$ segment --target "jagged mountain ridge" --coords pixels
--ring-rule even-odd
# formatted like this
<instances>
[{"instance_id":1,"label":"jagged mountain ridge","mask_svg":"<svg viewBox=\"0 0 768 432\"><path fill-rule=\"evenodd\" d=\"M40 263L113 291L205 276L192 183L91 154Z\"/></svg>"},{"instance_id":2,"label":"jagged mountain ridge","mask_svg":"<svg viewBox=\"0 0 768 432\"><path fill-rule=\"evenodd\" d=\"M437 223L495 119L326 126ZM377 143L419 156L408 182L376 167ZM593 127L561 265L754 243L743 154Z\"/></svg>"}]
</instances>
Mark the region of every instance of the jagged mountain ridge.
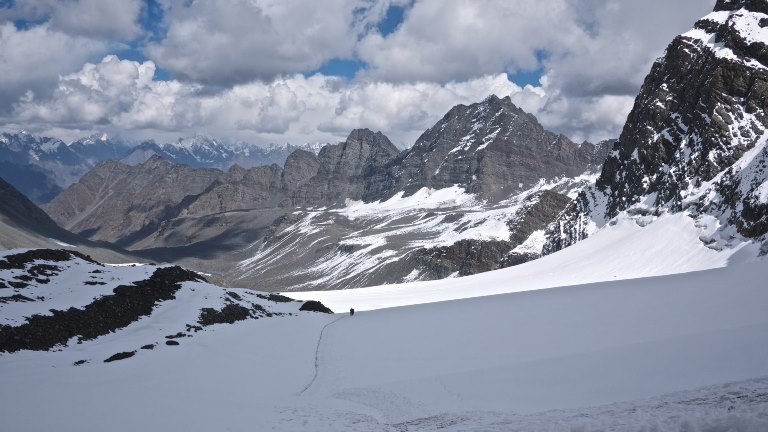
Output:
<instances>
[{"instance_id":1,"label":"jagged mountain ridge","mask_svg":"<svg viewBox=\"0 0 768 432\"><path fill-rule=\"evenodd\" d=\"M175 262L226 276L235 283L261 289L336 288L470 274L524 262L540 255L542 230L569 202L569 197L592 179L582 174L597 169L611 143L578 144L543 129L536 119L513 105L510 100L493 97L469 106L458 106L421 137L414 149L400 151L381 133L363 129L353 130L344 142L323 147L318 155L297 149L287 159L283 168L273 165L248 169L235 165L226 172L212 169L195 184L162 182L161 178L171 176L170 165L160 165L156 157L134 167L105 165L57 197L46 208L56 221L78 232L135 250L149 259ZM460 173L468 160L480 161L479 169L436 182L428 170L414 170L408 184L399 184L405 175L404 167L433 142L458 150L437 152L424 163L437 163L447 172ZM469 129L502 131L497 140L485 143L464 139ZM490 184L514 177L519 170L527 177L513 187L484 191L476 185ZM411 198L438 196L447 192L447 201L437 203L415 202L399 208ZM348 208L370 208L373 213L361 218ZM333 280L327 278L326 263L337 263ZM165 196L160 200L147 199L140 191ZM172 193L163 193L164 187L176 187ZM504 160L499 164L481 161L494 159ZM187 166L184 170L189 176L196 170ZM125 193L123 183L134 186ZM535 164L523 157L532 154ZM416 183L424 186L411 191Z\"/></svg>"},{"instance_id":2,"label":"jagged mountain ridge","mask_svg":"<svg viewBox=\"0 0 768 432\"><path fill-rule=\"evenodd\" d=\"M64 227L92 239L105 241L128 246L132 240L154 231L160 221L178 214L178 207L187 196L202 193L216 179L223 174L220 170L205 168L193 169L185 165L176 165L158 156L154 156L136 168L113 160L103 161L43 208L55 221Z\"/></svg>"},{"instance_id":3,"label":"jagged mountain ridge","mask_svg":"<svg viewBox=\"0 0 768 432\"><path fill-rule=\"evenodd\" d=\"M768 151L766 145L768 121L768 9L763 1L731 1L719 0L713 12L698 21L692 30L674 39L661 59L657 60L642 87L617 144L608 158L594 187L584 190L549 230L545 252L550 253L573 244L594 232L623 210L643 214L687 211L702 224L718 224L717 236L701 239L716 248L726 247L739 236L758 238L768 233Z\"/></svg>"},{"instance_id":4,"label":"jagged mountain ridge","mask_svg":"<svg viewBox=\"0 0 768 432\"><path fill-rule=\"evenodd\" d=\"M142 142L117 159L127 164L136 165L144 162L154 155L158 155L174 163L185 164L197 168L216 168L226 170L235 164L245 168L251 168L256 166L276 164L282 165L290 154L299 149L310 152L316 153L320 150L316 144L291 145L291 144L262 147L243 142L227 145L212 137L199 135L187 138L181 138L172 143L159 144L153 140Z\"/></svg>"},{"instance_id":5,"label":"jagged mountain ridge","mask_svg":"<svg viewBox=\"0 0 768 432\"><path fill-rule=\"evenodd\" d=\"M15 134L5 133L0 134L0 162L3 167L4 178L28 197L38 202L44 202L54 197L64 188L78 179L92 167L82 160L81 156L61 140L45 137L38 137L24 131Z\"/></svg>"},{"instance_id":6,"label":"jagged mountain ridge","mask_svg":"<svg viewBox=\"0 0 768 432\"><path fill-rule=\"evenodd\" d=\"M456 106L431 128L424 132L410 149L403 152L388 165L386 174L366 190L365 202L389 198L404 190L406 197L425 187L440 189L458 184L468 191L495 200L502 199L530 188L542 179L549 181L559 177L575 177L602 164L609 146L588 143L576 144L566 137L546 130L534 116L515 106L509 97L500 98L493 94L480 103Z\"/></svg>"}]
</instances>

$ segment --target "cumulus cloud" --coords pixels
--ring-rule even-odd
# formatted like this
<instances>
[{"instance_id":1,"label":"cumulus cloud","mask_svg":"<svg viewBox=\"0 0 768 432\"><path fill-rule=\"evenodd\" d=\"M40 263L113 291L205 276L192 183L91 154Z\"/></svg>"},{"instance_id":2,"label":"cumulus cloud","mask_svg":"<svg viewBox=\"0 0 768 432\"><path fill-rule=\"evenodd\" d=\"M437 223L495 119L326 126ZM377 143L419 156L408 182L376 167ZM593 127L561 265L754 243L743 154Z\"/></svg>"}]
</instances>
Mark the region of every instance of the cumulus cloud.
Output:
<instances>
[{"instance_id":1,"label":"cumulus cloud","mask_svg":"<svg viewBox=\"0 0 768 432\"><path fill-rule=\"evenodd\" d=\"M458 103L473 103L492 93L501 96L523 94L534 90L523 89L508 80L505 74L488 75L466 81L441 84L424 82L395 84L369 81L350 81L318 74L308 77L299 74L279 79L269 83L255 82L238 85L218 93L204 92L199 84L154 80L155 65L152 61L138 62L107 56L98 64L87 63L79 72L62 76L51 98L25 100L15 105L14 117L22 124L41 131L68 129L83 131L89 127L100 130L131 131L138 137L165 137L170 140L181 134L203 133L266 144L272 142L339 141L355 128L366 127L383 131L401 146L411 145L418 135L442 117L445 112Z\"/></svg>"},{"instance_id":2,"label":"cumulus cloud","mask_svg":"<svg viewBox=\"0 0 768 432\"><path fill-rule=\"evenodd\" d=\"M0 7L0 115L7 114L11 106L21 98L46 98L58 83L59 75L77 71L86 62L99 58L111 49L118 47L124 41L141 36L141 29L138 22L143 6L142 0L26 0L13 2L8 6ZM27 25L16 26L13 21L27 22Z\"/></svg>"},{"instance_id":3,"label":"cumulus cloud","mask_svg":"<svg viewBox=\"0 0 768 432\"><path fill-rule=\"evenodd\" d=\"M138 21L141 11L143 2L139 0L25 0L15 2L14 7L0 10L0 21L9 20L47 21L52 30L59 31L70 35L121 40L128 39L138 36L141 30Z\"/></svg>"},{"instance_id":4,"label":"cumulus cloud","mask_svg":"<svg viewBox=\"0 0 768 432\"><path fill-rule=\"evenodd\" d=\"M147 47L146 52L158 64L183 79L222 86L248 82L256 79L269 81L280 75L313 70L332 58L352 57L359 34L364 32L386 12L389 1L351 0L327 0L319 4L314 0L279 1L275 0L232 0L224 7L215 0L197 0L192 2L174 3L166 12L167 35L164 39Z\"/></svg>"},{"instance_id":5,"label":"cumulus cloud","mask_svg":"<svg viewBox=\"0 0 768 432\"><path fill-rule=\"evenodd\" d=\"M542 0L534 2L513 2L501 0L419 0L409 10L402 25L394 32L385 37L375 32L368 35L359 43L358 54L369 66L368 75L388 81L408 81L423 80L443 82L468 79L478 75L523 69L536 69L538 65L536 52L541 49L558 47L567 40L578 36L582 33L572 18L567 17L564 0Z\"/></svg>"},{"instance_id":6,"label":"cumulus cloud","mask_svg":"<svg viewBox=\"0 0 768 432\"><path fill-rule=\"evenodd\" d=\"M19 30L11 23L0 24L0 114L6 113L11 104L21 97L46 96L52 87L56 86L59 73L77 70L95 52L102 52L107 49L108 43L87 38L69 35L51 29L47 24L34 27L28 30Z\"/></svg>"}]
</instances>

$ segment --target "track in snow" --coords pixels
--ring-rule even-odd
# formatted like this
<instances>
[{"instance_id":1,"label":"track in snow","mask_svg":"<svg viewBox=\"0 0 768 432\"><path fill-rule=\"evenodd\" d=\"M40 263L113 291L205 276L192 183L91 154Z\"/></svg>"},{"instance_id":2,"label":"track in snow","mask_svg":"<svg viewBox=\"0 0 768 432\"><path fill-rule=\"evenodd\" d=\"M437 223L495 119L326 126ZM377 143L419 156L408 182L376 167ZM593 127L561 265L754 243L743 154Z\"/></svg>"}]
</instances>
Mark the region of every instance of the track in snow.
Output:
<instances>
[{"instance_id":1,"label":"track in snow","mask_svg":"<svg viewBox=\"0 0 768 432\"><path fill-rule=\"evenodd\" d=\"M312 378L308 384L297 394L301 395L307 391L314 383L318 375L319 361L319 351L323 338L324 333L327 327L346 317L346 315L344 315L324 325L321 330L317 343L315 352L314 365L314 373Z\"/></svg>"}]
</instances>

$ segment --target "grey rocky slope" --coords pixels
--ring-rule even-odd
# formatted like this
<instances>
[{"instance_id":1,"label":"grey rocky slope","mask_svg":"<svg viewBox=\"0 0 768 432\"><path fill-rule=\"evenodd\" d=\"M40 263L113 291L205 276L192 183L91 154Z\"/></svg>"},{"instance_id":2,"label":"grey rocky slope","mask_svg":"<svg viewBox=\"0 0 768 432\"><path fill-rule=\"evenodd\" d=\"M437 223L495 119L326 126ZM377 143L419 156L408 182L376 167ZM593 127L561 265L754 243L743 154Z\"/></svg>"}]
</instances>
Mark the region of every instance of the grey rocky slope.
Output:
<instances>
[{"instance_id":1,"label":"grey rocky slope","mask_svg":"<svg viewBox=\"0 0 768 432\"><path fill-rule=\"evenodd\" d=\"M456 186L439 190L424 189L409 197L395 197L387 201L370 203L356 202L344 208L307 210L290 213L277 220L263 236L239 254L241 261L228 271L234 286L250 286L264 290L339 289L418 280L428 280L467 275L517 264L539 257L542 245L544 230L589 180L562 179L556 183L544 183L498 203L484 201Z\"/></svg>"},{"instance_id":2,"label":"grey rocky slope","mask_svg":"<svg viewBox=\"0 0 768 432\"><path fill-rule=\"evenodd\" d=\"M106 261L115 263L124 262L135 262L139 260L125 251L108 244L93 242L76 235L60 227L43 211L11 185L0 178L0 249L33 248L65 248L85 253Z\"/></svg>"},{"instance_id":3,"label":"grey rocky slope","mask_svg":"<svg viewBox=\"0 0 768 432\"><path fill-rule=\"evenodd\" d=\"M185 165L175 165L155 155L141 166L132 167L113 160L104 161L44 207L45 211L58 223L65 228L95 240L109 241L119 245L129 245L137 239L156 230L160 221L176 216L184 199L188 196L201 193L216 179L224 174L216 169L193 169Z\"/></svg>"},{"instance_id":4,"label":"grey rocky slope","mask_svg":"<svg viewBox=\"0 0 768 432\"><path fill-rule=\"evenodd\" d=\"M621 212L652 214L687 211L702 224L717 221L720 227L715 236L701 239L715 248L726 247L737 236L758 238L768 233L768 151L765 144L768 121L768 21L766 1L719 0L713 13L698 21L693 30L675 38L647 76L618 142L606 162L595 186L584 190L548 231L545 252L554 252L586 237Z\"/></svg>"},{"instance_id":5,"label":"grey rocky slope","mask_svg":"<svg viewBox=\"0 0 768 432\"><path fill-rule=\"evenodd\" d=\"M539 256L541 231L570 201L562 193L572 194L590 180L588 176L576 177L598 167L608 143L578 145L543 129L533 117L513 106L509 100L492 97L478 104L457 107L419 140L416 148L401 152L381 133L363 129L353 130L344 142L325 146L318 155L297 149L287 158L284 168L274 165L246 169L236 165L225 171L171 164L156 156L134 167L114 161L104 162L45 207L55 220L78 233L119 244L154 260L172 261L219 275L235 284L265 289L336 288L470 274L521 262ZM470 177L446 177L438 183L424 168L413 172L414 160L435 143L440 146L440 165L446 172L459 173L468 159L479 161L479 167ZM473 128L501 136L484 146L466 137ZM491 189L492 183L520 179L513 187ZM399 185L411 170L414 183ZM323 268L329 263L338 263L331 273ZM446 130L444 138L432 131ZM356 207L365 214L358 217Z\"/></svg>"}]
</instances>

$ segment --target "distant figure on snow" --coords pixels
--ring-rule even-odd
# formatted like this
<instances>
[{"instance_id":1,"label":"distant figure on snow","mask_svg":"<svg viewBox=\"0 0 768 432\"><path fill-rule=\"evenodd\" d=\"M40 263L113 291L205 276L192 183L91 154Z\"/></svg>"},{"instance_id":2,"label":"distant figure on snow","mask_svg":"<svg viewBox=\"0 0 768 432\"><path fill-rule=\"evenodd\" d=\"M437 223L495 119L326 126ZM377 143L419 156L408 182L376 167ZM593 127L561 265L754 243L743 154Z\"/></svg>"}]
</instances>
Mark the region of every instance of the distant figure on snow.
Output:
<instances>
[{"instance_id":1,"label":"distant figure on snow","mask_svg":"<svg viewBox=\"0 0 768 432\"><path fill-rule=\"evenodd\" d=\"M354 310L352 307L350 310L350 316L353 316L355 311Z\"/></svg>"}]
</instances>

